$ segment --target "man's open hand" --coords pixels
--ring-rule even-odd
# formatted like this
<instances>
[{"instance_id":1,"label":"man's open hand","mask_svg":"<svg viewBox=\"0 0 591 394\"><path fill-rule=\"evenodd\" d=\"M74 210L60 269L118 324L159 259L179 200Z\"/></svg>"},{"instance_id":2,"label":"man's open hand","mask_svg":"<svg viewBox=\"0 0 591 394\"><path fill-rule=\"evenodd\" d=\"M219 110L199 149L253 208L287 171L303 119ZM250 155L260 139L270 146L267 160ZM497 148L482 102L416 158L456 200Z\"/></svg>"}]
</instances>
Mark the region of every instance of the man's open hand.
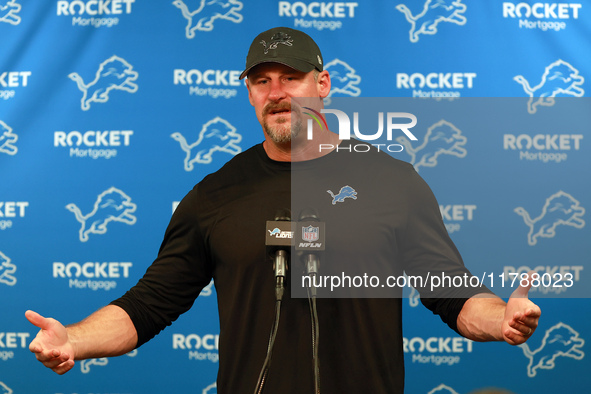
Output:
<instances>
[{"instance_id":1,"label":"man's open hand","mask_svg":"<svg viewBox=\"0 0 591 394\"><path fill-rule=\"evenodd\" d=\"M504 319L502 325L502 334L505 341L513 345L518 345L524 343L536 330L541 313L541 309L528 298L528 293L531 286L531 281L533 272L529 272L527 280L523 280L524 283L520 283L520 287L513 292L507 303Z\"/></svg>"},{"instance_id":2,"label":"man's open hand","mask_svg":"<svg viewBox=\"0 0 591 394\"><path fill-rule=\"evenodd\" d=\"M29 310L25 314L26 318L34 325L41 329L29 346L29 350L34 353L38 361L58 374L63 374L69 371L74 365L74 348L70 342L66 328L57 320L50 318L46 318L35 312Z\"/></svg>"}]
</instances>

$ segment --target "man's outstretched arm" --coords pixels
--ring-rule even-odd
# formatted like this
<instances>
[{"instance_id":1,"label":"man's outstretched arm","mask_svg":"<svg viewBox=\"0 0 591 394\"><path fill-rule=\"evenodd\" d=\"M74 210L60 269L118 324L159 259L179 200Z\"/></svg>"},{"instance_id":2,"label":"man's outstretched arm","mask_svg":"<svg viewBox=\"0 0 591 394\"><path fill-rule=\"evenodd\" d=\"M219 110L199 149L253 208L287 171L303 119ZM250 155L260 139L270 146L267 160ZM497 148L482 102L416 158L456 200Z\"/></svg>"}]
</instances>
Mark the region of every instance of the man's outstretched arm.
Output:
<instances>
[{"instance_id":1,"label":"man's outstretched arm","mask_svg":"<svg viewBox=\"0 0 591 394\"><path fill-rule=\"evenodd\" d=\"M457 319L457 326L460 333L467 338L476 341L505 341L512 345L518 345L527 341L537 328L541 312L540 308L528 299L528 293L531 286L531 281L528 286L521 286L513 292L507 303L501 299L490 294L477 295L466 301Z\"/></svg>"},{"instance_id":2,"label":"man's outstretched arm","mask_svg":"<svg viewBox=\"0 0 591 394\"><path fill-rule=\"evenodd\" d=\"M136 330L128 314L118 306L109 305L92 314L81 322L65 327L57 320L50 318L46 318L30 310L25 313L26 318L34 325L41 329L29 346L30 351L34 353L38 361L58 374L63 374L69 371L74 365L74 360L93 358L116 356L122 355L134 349L138 339Z\"/></svg>"}]
</instances>

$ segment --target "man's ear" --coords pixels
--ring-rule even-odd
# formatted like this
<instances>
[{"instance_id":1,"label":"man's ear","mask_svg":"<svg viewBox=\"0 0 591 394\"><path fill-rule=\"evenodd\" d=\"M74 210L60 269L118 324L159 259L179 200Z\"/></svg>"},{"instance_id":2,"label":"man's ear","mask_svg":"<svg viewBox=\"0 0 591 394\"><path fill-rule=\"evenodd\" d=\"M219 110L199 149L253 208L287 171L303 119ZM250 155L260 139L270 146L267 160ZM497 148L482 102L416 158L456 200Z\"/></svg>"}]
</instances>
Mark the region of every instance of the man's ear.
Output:
<instances>
[{"instance_id":1,"label":"man's ear","mask_svg":"<svg viewBox=\"0 0 591 394\"><path fill-rule=\"evenodd\" d=\"M329 73L325 69L318 74L317 82L319 91L319 95L322 99L323 98L327 97L330 92L331 86L331 82Z\"/></svg>"},{"instance_id":2,"label":"man's ear","mask_svg":"<svg viewBox=\"0 0 591 394\"><path fill-rule=\"evenodd\" d=\"M251 94L249 82L248 77L244 79L244 82L247 88L248 92L249 102L250 102L252 106L254 106L253 101Z\"/></svg>"}]
</instances>

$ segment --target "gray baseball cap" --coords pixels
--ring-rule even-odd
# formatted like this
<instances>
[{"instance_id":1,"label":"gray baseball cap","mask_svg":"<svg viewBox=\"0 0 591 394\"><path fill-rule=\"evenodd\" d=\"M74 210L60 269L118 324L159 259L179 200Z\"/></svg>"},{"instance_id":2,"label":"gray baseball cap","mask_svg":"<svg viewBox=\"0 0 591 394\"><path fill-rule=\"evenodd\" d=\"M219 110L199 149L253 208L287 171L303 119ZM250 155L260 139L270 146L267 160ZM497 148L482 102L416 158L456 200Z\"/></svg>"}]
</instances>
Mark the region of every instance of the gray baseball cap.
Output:
<instances>
[{"instance_id":1,"label":"gray baseball cap","mask_svg":"<svg viewBox=\"0 0 591 394\"><path fill-rule=\"evenodd\" d=\"M286 27L276 27L259 34L253 41L250 47L246 60L246 66L244 71L240 74L240 79L246 77L250 70L255 66L259 64L270 62L280 63L288 66L303 72L309 72L315 69L323 71L323 62L322 55L319 48L312 38L304 32Z\"/></svg>"}]
</instances>

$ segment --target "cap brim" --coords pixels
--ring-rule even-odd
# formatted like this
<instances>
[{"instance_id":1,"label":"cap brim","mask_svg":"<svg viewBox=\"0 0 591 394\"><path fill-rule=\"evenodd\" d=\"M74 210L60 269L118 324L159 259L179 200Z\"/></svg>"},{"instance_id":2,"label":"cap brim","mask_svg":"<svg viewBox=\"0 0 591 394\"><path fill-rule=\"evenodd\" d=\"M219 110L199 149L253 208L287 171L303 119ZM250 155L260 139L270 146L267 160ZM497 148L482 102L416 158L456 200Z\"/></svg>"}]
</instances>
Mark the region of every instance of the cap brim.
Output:
<instances>
[{"instance_id":1,"label":"cap brim","mask_svg":"<svg viewBox=\"0 0 591 394\"><path fill-rule=\"evenodd\" d=\"M251 65L242 72L239 79L245 78L248 74L255 66L265 63L277 63L282 64L302 72L309 72L315 69L315 65L305 61L299 59L289 58L282 58L278 58L268 59L255 63Z\"/></svg>"}]
</instances>

